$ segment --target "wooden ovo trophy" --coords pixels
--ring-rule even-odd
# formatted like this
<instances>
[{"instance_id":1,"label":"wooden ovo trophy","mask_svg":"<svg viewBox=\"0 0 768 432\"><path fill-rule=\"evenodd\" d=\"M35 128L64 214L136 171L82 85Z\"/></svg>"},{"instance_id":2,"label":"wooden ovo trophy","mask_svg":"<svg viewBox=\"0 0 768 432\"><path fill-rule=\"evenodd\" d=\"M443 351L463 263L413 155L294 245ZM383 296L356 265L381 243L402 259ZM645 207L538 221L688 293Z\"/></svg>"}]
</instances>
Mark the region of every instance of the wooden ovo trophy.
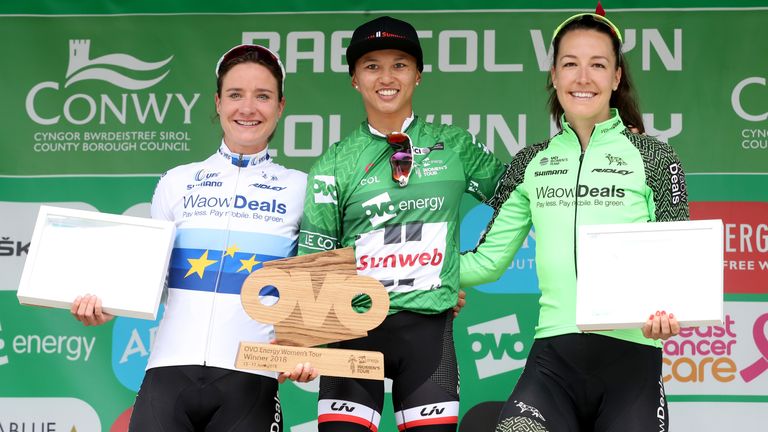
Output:
<instances>
[{"instance_id":1,"label":"wooden ovo trophy","mask_svg":"<svg viewBox=\"0 0 768 432\"><path fill-rule=\"evenodd\" d=\"M277 345L241 341L235 364L237 368L283 372L293 370L298 363L309 362L323 375L384 380L383 354L381 352L309 347L367 336L367 331L379 325L387 315L389 308L389 296L382 284L373 278L358 275L355 266L355 257L352 247L266 262L262 268L250 274L242 285L241 300L246 313L255 320L274 325ZM359 294L368 294L373 306L365 312L355 311L352 306L352 299ZM269 286L277 288L279 300L271 305L263 304L260 295L262 289Z\"/></svg>"}]
</instances>

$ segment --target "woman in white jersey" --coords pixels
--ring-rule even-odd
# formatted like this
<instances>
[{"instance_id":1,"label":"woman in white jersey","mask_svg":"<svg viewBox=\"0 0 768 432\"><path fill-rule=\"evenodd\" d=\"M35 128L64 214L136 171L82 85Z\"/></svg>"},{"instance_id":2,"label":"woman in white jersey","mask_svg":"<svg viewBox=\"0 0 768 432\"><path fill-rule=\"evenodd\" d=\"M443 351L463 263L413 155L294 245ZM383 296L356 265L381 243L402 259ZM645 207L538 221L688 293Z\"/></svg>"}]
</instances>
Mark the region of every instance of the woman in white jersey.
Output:
<instances>
[{"instance_id":1,"label":"woman in white jersey","mask_svg":"<svg viewBox=\"0 0 768 432\"><path fill-rule=\"evenodd\" d=\"M254 321L244 312L240 299L240 289L245 278L265 261L295 255L306 180L304 173L282 167L272 161L267 148L285 106L283 91L284 69L277 55L263 46L239 45L226 52L216 65L217 88L214 100L223 133L219 149L206 160L173 168L159 180L152 202L152 218L174 221L177 233L168 273L168 293L165 312L156 335L145 376L134 406L129 429L133 431L225 431L282 430L282 416L277 383L289 379L304 382L314 379L318 373L308 364L300 364L292 371L279 374L267 371L237 370L234 365L238 345L240 341L269 342L275 338L273 326ZM100 325L114 318L102 310L100 298L86 295L75 300L70 312L86 325Z\"/></svg>"}]
</instances>

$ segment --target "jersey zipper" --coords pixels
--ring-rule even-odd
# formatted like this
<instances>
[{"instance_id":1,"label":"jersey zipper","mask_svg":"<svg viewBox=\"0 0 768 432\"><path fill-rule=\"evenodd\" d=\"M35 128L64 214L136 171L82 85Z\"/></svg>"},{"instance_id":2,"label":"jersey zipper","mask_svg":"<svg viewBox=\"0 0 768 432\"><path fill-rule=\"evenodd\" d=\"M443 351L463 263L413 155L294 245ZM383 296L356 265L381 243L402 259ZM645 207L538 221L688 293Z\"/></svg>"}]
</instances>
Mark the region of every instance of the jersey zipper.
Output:
<instances>
[{"instance_id":1,"label":"jersey zipper","mask_svg":"<svg viewBox=\"0 0 768 432\"><path fill-rule=\"evenodd\" d=\"M576 278L578 278L577 249L577 235L578 229L577 225L578 207L579 209L578 197L580 182L580 176L585 155L594 134L596 128L594 126L590 134L590 138L587 147L581 151L579 158L579 167L577 172L576 187L574 195L575 197L574 218L573 229L573 245L574 269Z\"/></svg>"},{"instance_id":2,"label":"jersey zipper","mask_svg":"<svg viewBox=\"0 0 768 432\"><path fill-rule=\"evenodd\" d=\"M219 265L214 286L213 298L211 304L211 310L208 328L208 335L206 339L206 345L203 366L207 365L210 354L211 341L215 334L214 329L217 300L225 258L224 253L229 246L231 232L230 225L235 198L239 187L239 179L242 169L244 155L240 153L237 163L237 168L231 203L227 210L226 223L224 241L221 250L221 256L219 261Z\"/></svg>"},{"instance_id":3,"label":"jersey zipper","mask_svg":"<svg viewBox=\"0 0 768 432\"><path fill-rule=\"evenodd\" d=\"M577 222L578 206L578 196L580 179L580 175L585 154L585 150L580 153L579 160L579 165L578 169L574 197L575 195L574 210L573 235L573 245L574 267L576 277L578 278L577 251Z\"/></svg>"}]
</instances>

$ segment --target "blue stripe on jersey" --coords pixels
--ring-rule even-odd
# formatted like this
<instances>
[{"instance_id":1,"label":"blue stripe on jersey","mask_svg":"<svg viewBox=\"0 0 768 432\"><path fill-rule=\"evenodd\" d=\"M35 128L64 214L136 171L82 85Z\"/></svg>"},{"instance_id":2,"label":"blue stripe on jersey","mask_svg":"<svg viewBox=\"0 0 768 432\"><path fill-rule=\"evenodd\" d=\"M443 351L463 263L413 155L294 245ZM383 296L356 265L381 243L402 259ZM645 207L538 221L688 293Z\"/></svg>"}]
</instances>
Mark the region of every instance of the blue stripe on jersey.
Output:
<instances>
[{"instance_id":1,"label":"blue stripe on jersey","mask_svg":"<svg viewBox=\"0 0 768 432\"><path fill-rule=\"evenodd\" d=\"M196 228L178 228L174 248L197 249L222 250L235 245L239 251L258 251L262 254L280 257L294 256L297 242L288 238L271 234L251 232L235 231L229 231L229 244L224 244L227 239L227 230Z\"/></svg>"},{"instance_id":2,"label":"blue stripe on jersey","mask_svg":"<svg viewBox=\"0 0 768 432\"><path fill-rule=\"evenodd\" d=\"M242 284L250 273L263 267L262 263L268 261L282 258L283 257L238 252L233 255L224 256L223 266L221 262L223 251L196 249L188 249L174 248L171 257L169 268L169 287L173 288L232 294L240 294ZM218 289L215 289L216 277L220 267L222 272ZM204 263L209 265L203 267Z\"/></svg>"},{"instance_id":3,"label":"blue stripe on jersey","mask_svg":"<svg viewBox=\"0 0 768 432\"><path fill-rule=\"evenodd\" d=\"M233 231L229 232L229 241L226 245L227 231L211 229L178 229L177 234L169 265L169 287L172 288L233 294L240 294L242 284L251 272L262 268L262 263L295 254L296 242L284 237L260 233ZM218 288L216 287L217 275L221 268L222 273ZM250 252L256 250L262 253Z\"/></svg>"}]
</instances>

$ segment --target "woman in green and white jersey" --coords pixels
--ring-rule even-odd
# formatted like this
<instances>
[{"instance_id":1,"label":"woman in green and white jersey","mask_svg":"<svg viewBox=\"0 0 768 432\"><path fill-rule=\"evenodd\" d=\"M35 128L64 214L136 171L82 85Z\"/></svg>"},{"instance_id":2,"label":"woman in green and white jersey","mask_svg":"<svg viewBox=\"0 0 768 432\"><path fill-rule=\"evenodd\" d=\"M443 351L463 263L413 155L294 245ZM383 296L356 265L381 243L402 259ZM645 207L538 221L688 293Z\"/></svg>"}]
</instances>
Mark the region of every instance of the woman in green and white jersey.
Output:
<instances>
[{"instance_id":1,"label":"woman in green and white jersey","mask_svg":"<svg viewBox=\"0 0 768 432\"><path fill-rule=\"evenodd\" d=\"M383 323L363 338L342 342L338 347L382 351L385 358L385 375L393 380L393 405L399 430L439 432L455 431L458 418L458 373L452 334L453 308L457 303L459 277L459 205L465 192L482 201L492 197L504 166L463 128L427 123L413 112L412 97L422 78L423 58L417 33L409 23L383 16L356 28L346 53L352 85L361 95L367 117L352 134L330 147L310 171L299 243L300 254L354 246L359 274L376 278L387 288L390 298L390 313ZM382 381L323 377L320 382L318 431L375 431L379 428L385 388Z\"/></svg>"},{"instance_id":2,"label":"woman in green and white jersey","mask_svg":"<svg viewBox=\"0 0 768 432\"><path fill-rule=\"evenodd\" d=\"M632 125L642 134L643 126L624 57L620 30L601 14L577 14L556 28L553 38L554 57L549 80L551 114L559 123L562 131L547 141L522 149L510 163L491 205L497 210L477 248L461 256L461 286L473 286L496 280L507 268L533 225L536 230L536 261L541 294L539 323L524 372L502 411L497 431L608 431L637 432L668 430L668 415L661 373L662 356L660 341L680 332L673 314L655 310L643 328L581 334L575 323L577 270L575 257L576 233L578 225L686 220L689 214L683 169L672 147L649 136L631 132L625 125Z\"/></svg>"}]
</instances>

